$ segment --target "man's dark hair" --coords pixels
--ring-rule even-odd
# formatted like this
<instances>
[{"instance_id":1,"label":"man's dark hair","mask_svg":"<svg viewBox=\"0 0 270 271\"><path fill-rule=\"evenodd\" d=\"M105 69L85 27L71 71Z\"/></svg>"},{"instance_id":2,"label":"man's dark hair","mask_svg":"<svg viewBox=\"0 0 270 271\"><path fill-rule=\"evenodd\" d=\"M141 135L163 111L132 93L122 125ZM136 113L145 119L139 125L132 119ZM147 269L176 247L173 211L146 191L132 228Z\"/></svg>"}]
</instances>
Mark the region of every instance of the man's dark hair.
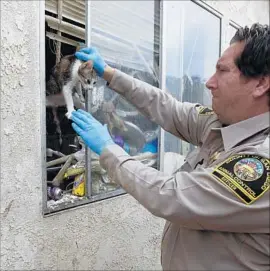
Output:
<instances>
[{"instance_id":1,"label":"man's dark hair","mask_svg":"<svg viewBox=\"0 0 270 271\"><path fill-rule=\"evenodd\" d=\"M232 39L231 38L230 44L244 41L245 45L243 51L239 57L235 61L236 65L244 76L249 77L254 77L261 76L270 75L270 30L269 25L262 25L257 23L248 28L247 26L243 28L239 28Z\"/></svg>"}]
</instances>

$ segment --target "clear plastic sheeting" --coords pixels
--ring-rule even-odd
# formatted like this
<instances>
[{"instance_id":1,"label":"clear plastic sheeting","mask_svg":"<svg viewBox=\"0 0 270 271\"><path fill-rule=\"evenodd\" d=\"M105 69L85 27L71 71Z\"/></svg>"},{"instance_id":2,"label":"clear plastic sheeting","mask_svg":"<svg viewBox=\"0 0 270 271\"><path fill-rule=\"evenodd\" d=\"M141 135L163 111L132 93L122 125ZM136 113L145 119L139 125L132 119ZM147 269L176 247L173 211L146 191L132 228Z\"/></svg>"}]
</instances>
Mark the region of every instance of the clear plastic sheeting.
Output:
<instances>
[{"instance_id":1,"label":"clear plastic sheeting","mask_svg":"<svg viewBox=\"0 0 270 271\"><path fill-rule=\"evenodd\" d=\"M92 31L91 42L93 46L97 46L106 60L118 64L132 68L147 71L148 69L147 65L153 66L154 57L154 51L157 55L159 52L159 13L156 6L159 5L158 1L143 1L143 5L141 1L91 1L91 21Z\"/></svg>"},{"instance_id":2,"label":"clear plastic sheeting","mask_svg":"<svg viewBox=\"0 0 270 271\"><path fill-rule=\"evenodd\" d=\"M158 66L159 60L159 39L160 35L159 18L159 3L154 1L144 1L143 5L138 1L91 1L91 39L91 45L97 47L107 63L137 78L156 86L160 85L158 76L159 72ZM100 101L104 104L111 104L117 117L137 127L130 128L133 134L137 130L137 136L142 138L146 143L157 139L158 131L158 127L143 116L130 104L123 98L106 87L104 80L99 80L96 85L97 91L95 89L94 93L103 93L103 102L99 95L92 98L91 110L100 121L105 122L102 110L102 105L96 101ZM133 144L134 148L143 144ZM134 154L142 150L143 146L139 149ZM133 143L127 139L131 145ZM128 133L125 137L128 138ZM132 136L130 131L130 138Z\"/></svg>"},{"instance_id":3,"label":"clear plastic sheeting","mask_svg":"<svg viewBox=\"0 0 270 271\"><path fill-rule=\"evenodd\" d=\"M139 1L91 1L91 13L90 17L91 33L91 45L97 48L107 63L112 66L134 77L149 83L155 86L159 86L159 40L160 36L159 17L159 1ZM90 110L98 120L112 128L111 132L116 143L126 150L130 155L135 156L156 154L155 158L148 159L144 159L144 163L150 166L156 166L158 146L158 126L147 119L122 97L108 88L103 80L99 79L95 86L91 100ZM92 190L94 194L97 188L92 181ZM102 181L106 183L105 179L102 176Z\"/></svg>"}]
</instances>

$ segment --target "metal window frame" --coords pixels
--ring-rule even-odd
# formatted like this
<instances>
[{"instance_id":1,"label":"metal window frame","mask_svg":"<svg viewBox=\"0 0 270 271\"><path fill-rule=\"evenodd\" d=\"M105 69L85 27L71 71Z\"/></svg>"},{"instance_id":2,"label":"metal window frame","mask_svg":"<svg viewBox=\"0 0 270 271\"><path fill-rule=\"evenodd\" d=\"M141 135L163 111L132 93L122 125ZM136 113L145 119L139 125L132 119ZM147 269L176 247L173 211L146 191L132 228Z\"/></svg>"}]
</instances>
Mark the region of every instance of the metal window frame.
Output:
<instances>
[{"instance_id":1,"label":"metal window frame","mask_svg":"<svg viewBox=\"0 0 270 271\"><path fill-rule=\"evenodd\" d=\"M85 156L86 162L85 168L86 170L86 194L88 198L91 198L92 190L92 183L91 164L91 150L88 148L86 148L86 158ZM91 19L90 21L91 15L91 0L87 1L88 0L85 0L86 9L85 20L85 38L87 47L90 47L91 43ZM88 94L93 91L87 91L85 96L86 106L86 110L90 112L91 106L91 95Z\"/></svg>"},{"instance_id":2,"label":"metal window frame","mask_svg":"<svg viewBox=\"0 0 270 271\"><path fill-rule=\"evenodd\" d=\"M46 81L45 77L46 73L45 66L46 61L45 54L45 34L44 36L45 30L45 0L40 0L39 3L39 21L40 19L39 26L40 24L39 33L39 69L40 75L39 73L40 83L40 98L41 104L40 110L41 144L41 167L42 189L42 214L45 215L47 206L47 193L44 192L47 190L46 156L46 116L45 103L46 105L45 96L45 89Z\"/></svg>"},{"instance_id":3,"label":"metal window frame","mask_svg":"<svg viewBox=\"0 0 270 271\"><path fill-rule=\"evenodd\" d=\"M159 55L160 53L159 59L159 63L160 75L159 73L160 81L160 86L159 86L161 90L166 91L166 48L167 50L166 43L166 17L167 15L166 10L166 6L165 1L161 0L160 1L160 40ZM159 168L160 171L164 171L164 165L165 143L165 131L163 128L159 127L158 154L159 166L158 164Z\"/></svg>"},{"instance_id":4,"label":"metal window frame","mask_svg":"<svg viewBox=\"0 0 270 271\"><path fill-rule=\"evenodd\" d=\"M229 20L229 26L231 26L235 28L236 30L240 28L241 26L241 25L232 20Z\"/></svg>"},{"instance_id":5,"label":"metal window frame","mask_svg":"<svg viewBox=\"0 0 270 271\"><path fill-rule=\"evenodd\" d=\"M90 165L91 159L91 150L87 147L86 156L86 174L87 178L86 185L86 199L81 199L72 203L70 202L56 206L55 206L53 210L47 207L47 186L46 157L46 111L44 105L46 104L45 89L46 82L45 77L46 71L45 42L45 0L40 0L40 12L39 16L40 22L40 31L39 36L40 44L39 48L40 54L40 98L42 106L40 113L41 137L41 150L42 186L42 213L44 217L51 216L60 213L68 211L71 209L83 207L88 204L126 194L126 193L122 188L104 193L96 195L91 195L92 190L91 169ZM88 22L86 25L85 35L86 45L89 46L91 45L91 30L92 28L90 23L91 9L91 1L85 0L86 4L86 22ZM91 102L91 95L86 95L86 107L88 111L90 108Z\"/></svg>"}]
</instances>

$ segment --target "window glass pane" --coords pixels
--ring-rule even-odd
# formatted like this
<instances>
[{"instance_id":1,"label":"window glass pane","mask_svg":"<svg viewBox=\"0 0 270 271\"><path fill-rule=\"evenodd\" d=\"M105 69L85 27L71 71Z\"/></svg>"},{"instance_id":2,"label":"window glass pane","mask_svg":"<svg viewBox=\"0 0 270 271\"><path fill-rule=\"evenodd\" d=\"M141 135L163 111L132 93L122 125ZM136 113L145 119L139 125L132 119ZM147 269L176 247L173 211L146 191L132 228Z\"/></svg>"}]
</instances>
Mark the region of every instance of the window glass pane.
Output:
<instances>
[{"instance_id":1,"label":"window glass pane","mask_svg":"<svg viewBox=\"0 0 270 271\"><path fill-rule=\"evenodd\" d=\"M157 75L158 74L159 50L159 3L156 1L144 1L143 5L138 1L91 1L91 45L97 47L103 57L108 64L153 85L158 86L159 82ZM101 78L97 83L92 98L91 110L94 116L103 123L107 123L113 126L112 133L115 138L117 143L125 149L132 155L140 155L145 152L149 152L149 155L153 153L157 153L157 146L158 126L150 121L142 115L131 105L120 96L111 90L106 86L104 81ZM115 184L111 183L106 174L100 174L92 173L92 194L95 195L119 188ZM126 131L115 122L111 116L117 117L118 122L124 121L124 126L126 126ZM156 157L144 161L154 166L156 163ZM109 110L109 114L106 114L106 110Z\"/></svg>"},{"instance_id":2,"label":"window glass pane","mask_svg":"<svg viewBox=\"0 0 270 271\"><path fill-rule=\"evenodd\" d=\"M211 92L205 87L205 83L214 71L216 62L219 56L220 46L220 19L196 4L190 1L166 1L167 12L166 17L166 57L167 61L166 66L166 87L169 92L179 100L184 102L199 103L205 105L211 105ZM194 147L165 132L165 151L169 151L178 152L184 155Z\"/></svg>"}]
</instances>

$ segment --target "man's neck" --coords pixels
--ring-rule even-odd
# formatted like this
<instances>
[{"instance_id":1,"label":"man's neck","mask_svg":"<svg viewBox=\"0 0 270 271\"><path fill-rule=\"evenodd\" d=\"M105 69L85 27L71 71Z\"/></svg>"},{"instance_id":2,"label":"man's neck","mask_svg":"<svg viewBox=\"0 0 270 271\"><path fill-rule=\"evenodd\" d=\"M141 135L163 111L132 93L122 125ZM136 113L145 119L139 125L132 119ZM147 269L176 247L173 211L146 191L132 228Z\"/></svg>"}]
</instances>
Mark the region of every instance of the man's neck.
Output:
<instances>
[{"instance_id":1,"label":"man's neck","mask_svg":"<svg viewBox=\"0 0 270 271\"><path fill-rule=\"evenodd\" d=\"M270 109L268 105L262 106L260 103L260 105L252 107L253 108L245 108L247 109L242 111L243 113L242 115L240 114L239 113L234 115L234 117L230 123L230 124L234 124L251 118L261 115L268 112L269 114Z\"/></svg>"}]
</instances>

